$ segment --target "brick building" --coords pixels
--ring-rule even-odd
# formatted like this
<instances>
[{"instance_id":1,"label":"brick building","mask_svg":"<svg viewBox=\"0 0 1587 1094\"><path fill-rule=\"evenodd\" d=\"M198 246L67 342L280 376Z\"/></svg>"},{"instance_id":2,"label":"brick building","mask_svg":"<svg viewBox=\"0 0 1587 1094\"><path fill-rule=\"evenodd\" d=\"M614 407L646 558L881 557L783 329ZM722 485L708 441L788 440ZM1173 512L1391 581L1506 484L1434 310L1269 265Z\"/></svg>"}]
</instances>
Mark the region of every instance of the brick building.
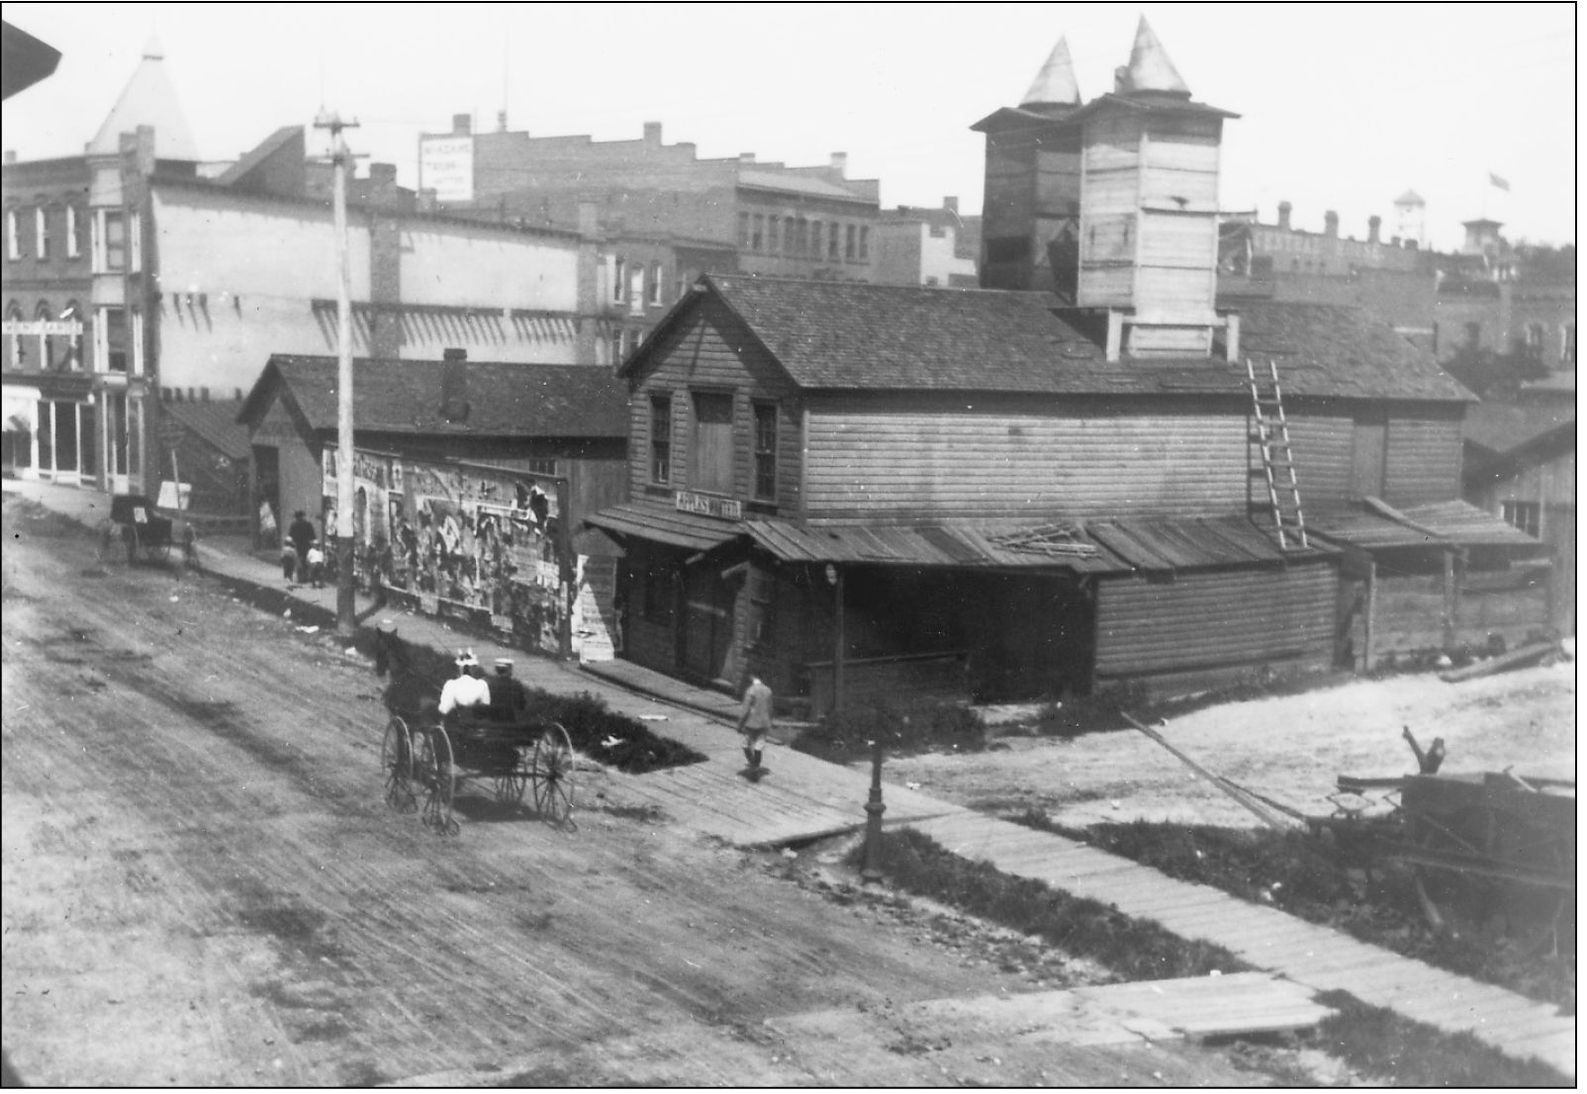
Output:
<instances>
[{"instance_id":1,"label":"brick building","mask_svg":"<svg viewBox=\"0 0 1587 1094\"><path fill-rule=\"evenodd\" d=\"M966 218L960 216L957 197L945 197L941 208L935 209L901 206L880 214L875 231L874 283L886 284L968 288L978 285L977 261L979 246L979 224L966 224Z\"/></svg>"},{"instance_id":2,"label":"brick building","mask_svg":"<svg viewBox=\"0 0 1587 1094\"><path fill-rule=\"evenodd\" d=\"M337 279L336 241L325 167L307 163L303 128L284 127L232 165L203 165L155 50L149 51L83 157L4 165L4 332L7 469L23 475L152 493L172 468L158 409L165 403L241 398L272 353L335 352ZM394 167L377 164L349 187L354 353L385 359L438 357L446 347L462 347L473 359L597 365L610 342L611 319L600 303L604 267L596 242L571 229L496 224L416 210L415 195L396 186Z\"/></svg>"}]
</instances>

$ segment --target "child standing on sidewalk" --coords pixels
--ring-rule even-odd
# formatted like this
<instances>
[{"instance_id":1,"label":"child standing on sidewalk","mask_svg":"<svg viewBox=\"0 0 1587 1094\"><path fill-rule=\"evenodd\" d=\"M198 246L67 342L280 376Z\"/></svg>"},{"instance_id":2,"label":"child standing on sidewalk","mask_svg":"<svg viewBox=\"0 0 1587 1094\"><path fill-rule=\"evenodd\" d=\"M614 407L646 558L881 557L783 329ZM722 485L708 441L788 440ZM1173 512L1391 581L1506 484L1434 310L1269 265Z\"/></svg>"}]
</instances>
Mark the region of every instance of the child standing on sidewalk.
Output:
<instances>
[{"instance_id":1,"label":"child standing on sidewalk","mask_svg":"<svg viewBox=\"0 0 1587 1094\"><path fill-rule=\"evenodd\" d=\"M758 781L765 771L762 765L762 750L766 736L772 726L773 692L758 676L751 674L744 694L742 709L735 728L744 738L744 753L749 766L745 774L753 781Z\"/></svg>"}]
</instances>

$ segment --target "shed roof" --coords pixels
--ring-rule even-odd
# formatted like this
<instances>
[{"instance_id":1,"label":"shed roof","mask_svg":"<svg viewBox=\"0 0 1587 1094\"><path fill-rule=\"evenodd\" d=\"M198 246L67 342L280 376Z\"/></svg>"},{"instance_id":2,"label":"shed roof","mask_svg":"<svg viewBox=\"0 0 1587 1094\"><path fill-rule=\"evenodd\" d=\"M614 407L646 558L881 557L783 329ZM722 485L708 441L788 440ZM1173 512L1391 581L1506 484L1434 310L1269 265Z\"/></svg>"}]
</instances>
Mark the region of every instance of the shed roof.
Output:
<instances>
[{"instance_id":1,"label":"shed roof","mask_svg":"<svg viewBox=\"0 0 1587 1094\"><path fill-rule=\"evenodd\" d=\"M1459 547L1511 548L1524 555L1548 554L1550 546L1462 500L1450 500L1399 509L1396 516L1361 505L1309 514L1308 529L1327 541L1369 551L1387 549Z\"/></svg>"},{"instance_id":2,"label":"shed roof","mask_svg":"<svg viewBox=\"0 0 1587 1094\"><path fill-rule=\"evenodd\" d=\"M446 361L360 358L354 361L355 420L360 431L468 436L591 438L625 438L628 430L626 389L604 369L592 366L467 361L466 367L469 416L462 422L449 422L440 415L442 376ZM312 430L337 428L337 361L335 357L275 354L243 404L237 420L251 422L261 415L276 391L284 387Z\"/></svg>"},{"instance_id":3,"label":"shed roof","mask_svg":"<svg viewBox=\"0 0 1587 1094\"><path fill-rule=\"evenodd\" d=\"M246 460L251 453L248 431L238 420L243 403L240 399L215 401L162 404L161 413L180 424L227 457L236 460Z\"/></svg>"},{"instance_id":4,"label":"shed roof","mask_svg":"<svg viewBox=\"0 0 1587 1094\"><path fill-rule=\"evenodd\" d=\"M1081 313L1056 307L1053 296L1037 292L959 290L711 274L700 279L705 291L718 296L801 387L814 389L1130 395L1195 393L1237 395L1244 391L1244 366L1223 360L1220 346L1212 358L1107 360L1098 325ZM1472 397L1425 352L1358 308L1285 302L1256 304L1241 313L1242 352L1278 355L1286 390L1293 395L1354 398L1465 401ZM667 340L654 336L622 368L629 373ZM668 326L699 304L699 294L687 294L662 325Z\"/></svg>"},{"instance_id":5,"label":"shed roof","mask_svg":"<svg viewBox=\"0 0 1587 1094\"><path fill-rule=\"evenodd\" d=\"M587 524L621 535L637 537L695 551L709 550L744 534L740 523L680 511L669 505L653 501L637 501L612 506L584 519Z\"/></svg>"},{"instance_id":6,"label":"shed roof","mask_svg":"<svg viewBox=\"0 0 1587 1094\"><path fill-rule=\"evenodd\" d=\"M1575 406L1543 402L1532 402L1517 404L1484 402L1468 409L1464 425L1464 437L1467 444L1494 456L1508 454L1557 432L1574 434L1576 417Z\"/></svg>"}]
</instances>

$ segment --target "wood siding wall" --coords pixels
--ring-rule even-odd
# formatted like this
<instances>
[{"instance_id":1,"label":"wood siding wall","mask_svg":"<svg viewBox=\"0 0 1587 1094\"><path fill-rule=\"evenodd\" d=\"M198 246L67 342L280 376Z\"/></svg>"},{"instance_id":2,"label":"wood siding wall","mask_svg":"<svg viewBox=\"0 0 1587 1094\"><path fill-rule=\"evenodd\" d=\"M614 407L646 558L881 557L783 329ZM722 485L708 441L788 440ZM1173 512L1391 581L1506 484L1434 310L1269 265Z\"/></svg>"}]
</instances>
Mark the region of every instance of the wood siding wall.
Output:
<instances>
[{"instance_id":1,"label":"wood siding wall","mask_svg":"<svg viewBox=\"0 0 1587 1094\"><path fill-rule=\"evenodd\" d=\"M1320 561L1270 569L1247 569L1179 574L1172 582L1135 577L1102 579L1098 581L1096 671L1099 680L1241 666L1257 667L1300 659L1324 666L1332 661L1337 572L1332 562Z\"/></svg>"},{"instance_id":2,"label":"wood siding wall","mask_svg":"<svg viewBox=\"0 0 1587 1094\"><path fill-rule=\"evenodd\" d=\"M1203 400L1197 410L1177 409L1163 401L1125 410L1075 403L1021 411L1009 403L971 409L899 399L870 409L834 398L811 403L806 478L809 516L869 522L909 521L921 518L992 518L1062 515L1102 517L1138 513L1201 515L1243 512L1246 502L1246 422L1233 406L1220 413Z\"/></svg>"},{"instance_id":3,"label":"wood siding wall","mask_svg":"<svg viewBox=\"0 0 1587 1094\"><path fill-rule=\"evenodd\" d=\"M1444 419L1390 417L1387 439L1385 500L1394 505L1411 505L1458 498L1461 491L1462 431L1460 418Z\"/></svg>"},{"instance_id":4,"label":"wood siding wall","mask_svg":"<svg viewBox=\"0 0 1587 1094\"><path fill-rule=\"evenodd\" d=\"M1350 417L1312 415L1296 413L1289 420L1291 442L1302 501L1305 508L1325 508L1345 503L1352 495L1352 442L1354 423ZM1260 452L1254 452L1253 467L1261 467Z\"/></svg>"},{"instance_id":5,"label":"wood siding wall","mask_svg":"<svg viewBox=\"0 0 1587 1094\"><path fill-rule=\"evenodd\" d=\"M696 391L733 393L733 453L732 496L747 503L758 500L754 495L754 402L761 399L778 405L777 488L775 502L781 516L797 515L800 500L801 406L796 390L780 367L748 336L734 333L737 323L713 299L663 345L630 401L629 486L634 499L659 492L651 478L651 396L665 393L672 396L671 482L658 490L664 493L698 488L689 482L695 422L692 394Z\"/></svg>"}]
</instances>

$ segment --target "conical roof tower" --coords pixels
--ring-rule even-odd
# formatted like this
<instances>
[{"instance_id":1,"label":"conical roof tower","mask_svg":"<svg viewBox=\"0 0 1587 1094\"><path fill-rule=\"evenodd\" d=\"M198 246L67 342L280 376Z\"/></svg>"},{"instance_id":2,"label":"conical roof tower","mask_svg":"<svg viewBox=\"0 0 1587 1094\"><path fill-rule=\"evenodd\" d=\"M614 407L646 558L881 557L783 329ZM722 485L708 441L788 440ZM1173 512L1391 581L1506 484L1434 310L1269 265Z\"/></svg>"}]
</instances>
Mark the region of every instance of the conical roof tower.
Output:
<instances>
[{"instance_id":1,"label":"conical roof tower","mask_svg":"<svg viewBox=\"0 0 1587 1094\"><path fill-rule=\"evenodd\" d=\"M152 126L155 136L155 156L161 160L199 161L197 145L164 67L164 56L158 42L152 37L143 52L141 62L85 151L90 155L114 155L119 153L119 136L143 126Z\"/></svg>"},{"instance_id":2,"label":"conical roof tower","mask_svg":"<svg viewBox=\"0 0 1587 1094\"><path fill-rule=\"evenodd\" d=\"M1191 92L1143 15L1140 20L1128 64L1116 72L1117 93L1159 92L1188 98Z\"/></svg>"},{"instance_id":3,"label":"conical roof tower","mask_svg":"<svg viewBox=\"0 0 1587 1094\"><path fill-rule=\"evenodd\" d=\"M1045 108L1060 107L1072 108L1078 106L1081 101L1073 63L1065 37L1060 37L1021 102L1022 108L1041 110Z\"/></svg>"}]
</instances>

